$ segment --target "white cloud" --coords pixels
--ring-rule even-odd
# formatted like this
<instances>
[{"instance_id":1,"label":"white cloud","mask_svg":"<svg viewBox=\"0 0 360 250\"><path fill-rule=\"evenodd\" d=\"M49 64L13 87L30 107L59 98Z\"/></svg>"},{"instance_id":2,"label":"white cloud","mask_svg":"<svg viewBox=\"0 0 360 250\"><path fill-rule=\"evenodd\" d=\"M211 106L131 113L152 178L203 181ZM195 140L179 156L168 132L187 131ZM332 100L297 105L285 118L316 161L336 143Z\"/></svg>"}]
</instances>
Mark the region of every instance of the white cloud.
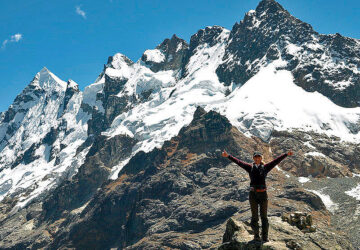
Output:
<instances>
[{"instance_id":1,"label":"white cloud","mask_svg":"<svg viewBox=\"0 0 360 250\"><path fill-rule=\"evenodd\" d=\"M1 49L2 48L3 50L3 47L4 49L7 43L8 43L8 39L7 39L3 41Z\"/></svg>"},{"instance_id":2,"label":"white cloud","mask_svg":"<svg viewBox=\"0 0 360 250\"><path fill-rule=\"evenodd\" d=\"M16 43L20 41L23 37L23 35L19 33L12 35L9 39L5 39L2 43L2 44L1 48L4 49L8 43L14 43L14 42Z\"/></svg>"},{"instance_id":3,"label":"white cloud","mask_svg":"<svg viewBox=\"0 0 360 250\"><path fill-rule=\"evenodd\" d=\"M17 42L22 39L22 34L18 33L12 36L11 37L11 42Z\"/></svg>"},{"instance_id":4,"label":"white cloud","mask_svg":"<svg viewBox=\"0 0 360 250\"><path fill-rule=\"evenodd\" d=\"M86 19L86 15L85 11L84 11L79 7L81 6L76 6L76 13L81 16L85 19Z\"/></svg>"}]
</instances>

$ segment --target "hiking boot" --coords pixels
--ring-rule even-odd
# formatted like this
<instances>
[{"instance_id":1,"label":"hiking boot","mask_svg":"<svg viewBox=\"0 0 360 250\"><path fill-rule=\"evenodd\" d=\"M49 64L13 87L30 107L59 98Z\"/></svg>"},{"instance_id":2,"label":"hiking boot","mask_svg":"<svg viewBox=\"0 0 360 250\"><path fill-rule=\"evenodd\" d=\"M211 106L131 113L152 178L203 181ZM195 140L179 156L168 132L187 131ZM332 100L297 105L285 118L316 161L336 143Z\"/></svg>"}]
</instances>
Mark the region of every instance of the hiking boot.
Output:
<instances>
[{"instance_id":1,"label":"hiking boot","mask_svg":"<svg viewBox=\"0 0 360 250\"><path fill-rule=\"evenodd\" d=\"M261 240L259 234L255 234L254 237L254 241L260 241Z\"/></svg>"},{"instance_id":2,"label":"hiking boot","mask_svg":"<svg viewBox=\"0 0 360 250\"><path fill-rule=\"evenodd\" d=\"M264 242L268 242L269 241L268 237L268 233L267 230L263 230L265 231L262 231L262 241Z\"/></svg>"},{"instance_id":3,"label":"hiking boot","mask_svg":"<svg viewBox=\"0 0 360 250\"><path fill-rule=\"evenodd\" d=\"M268 238L269 224L267 220L267 218L262 218L263 222L262 220L262 233L261 231L262 240L263 242L267 242L269 241Z\"/></svg>"}]
</instances>

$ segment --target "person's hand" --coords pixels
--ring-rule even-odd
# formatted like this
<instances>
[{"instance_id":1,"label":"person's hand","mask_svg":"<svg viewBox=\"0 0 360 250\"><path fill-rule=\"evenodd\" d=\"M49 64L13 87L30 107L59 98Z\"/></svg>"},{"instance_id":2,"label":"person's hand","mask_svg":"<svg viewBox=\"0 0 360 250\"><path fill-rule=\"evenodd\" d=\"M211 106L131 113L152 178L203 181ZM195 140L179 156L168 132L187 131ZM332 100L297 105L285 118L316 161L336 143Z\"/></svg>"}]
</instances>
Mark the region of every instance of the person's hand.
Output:
<instances>
[{"instance_id":1,"label":"person's hand","mask_svg":"<svg viewBox=\"0 0 360 250\"><path fill-rule=\"evenodd\" d=\"M287 154L288 156L292 156L293 154L292 150L291 152L290 150Z\"/></svg>"},{"instance_id":2,"label":"person's hand","mask_svg":"<svg viewBox=\"0 0 360 250\"><path fill-rule=\"evenodd\" d=\"M226 151L225 149L222 153L223 158L224 157L228 157L229 155Z\"/></svg>"}]
</instances>

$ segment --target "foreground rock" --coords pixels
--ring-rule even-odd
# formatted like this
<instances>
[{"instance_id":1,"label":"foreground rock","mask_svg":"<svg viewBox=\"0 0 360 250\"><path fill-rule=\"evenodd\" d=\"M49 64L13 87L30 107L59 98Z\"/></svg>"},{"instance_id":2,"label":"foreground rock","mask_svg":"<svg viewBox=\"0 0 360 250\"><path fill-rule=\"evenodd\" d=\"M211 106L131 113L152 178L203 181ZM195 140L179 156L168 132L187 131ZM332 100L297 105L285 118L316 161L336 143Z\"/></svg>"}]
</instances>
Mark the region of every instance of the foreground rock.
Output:
<instances>
[{"instance_id":1,"label":"foreground rock","mask_svg":"<svg viewBox=\"0 0 360 250\"><path fill-rule=\"evenodd\" d=\"M217 249L222 250L263 249L278 249L276 250L286 249L354 249L351 244L342 237L335 233L334 232L321 230L311 233L304 233L297 228L283 221L278 217L269 217L270 228L269 235L269 242L264 243L253 240L252 232L250 227L247 222L238 221L234 218L231 218L227 221L226 228L223 238L223 244Z\"/></svg>"}]
</instances>

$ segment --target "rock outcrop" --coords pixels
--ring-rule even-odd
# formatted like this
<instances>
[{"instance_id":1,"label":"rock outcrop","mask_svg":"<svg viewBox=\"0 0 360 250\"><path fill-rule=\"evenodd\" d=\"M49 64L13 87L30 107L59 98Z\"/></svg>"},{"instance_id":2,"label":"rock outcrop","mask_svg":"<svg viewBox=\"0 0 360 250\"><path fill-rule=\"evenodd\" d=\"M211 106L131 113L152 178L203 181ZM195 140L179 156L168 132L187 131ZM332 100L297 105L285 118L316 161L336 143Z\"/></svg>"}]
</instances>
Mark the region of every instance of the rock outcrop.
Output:
<instances>
[{"instance_id":1,"label":"rock outcrop","mask_svg":"<svg viewBox=\"0 0 360 250\"><path fill-rule=\"evenodd\" d=\"M310 233L304 233L297 228L283 221L278 217L269 217L270 230L269 233L269 242L264 242L254 241L251 228L247 222L239 221L232 217L227 222L225 232L223 236L223 244L217 249L222 250L228 250L257 249L266 250L305 249L354 249L350 243L341 235L336 232L328 230L321 230Z\"/></svg>"}]
</instances>

